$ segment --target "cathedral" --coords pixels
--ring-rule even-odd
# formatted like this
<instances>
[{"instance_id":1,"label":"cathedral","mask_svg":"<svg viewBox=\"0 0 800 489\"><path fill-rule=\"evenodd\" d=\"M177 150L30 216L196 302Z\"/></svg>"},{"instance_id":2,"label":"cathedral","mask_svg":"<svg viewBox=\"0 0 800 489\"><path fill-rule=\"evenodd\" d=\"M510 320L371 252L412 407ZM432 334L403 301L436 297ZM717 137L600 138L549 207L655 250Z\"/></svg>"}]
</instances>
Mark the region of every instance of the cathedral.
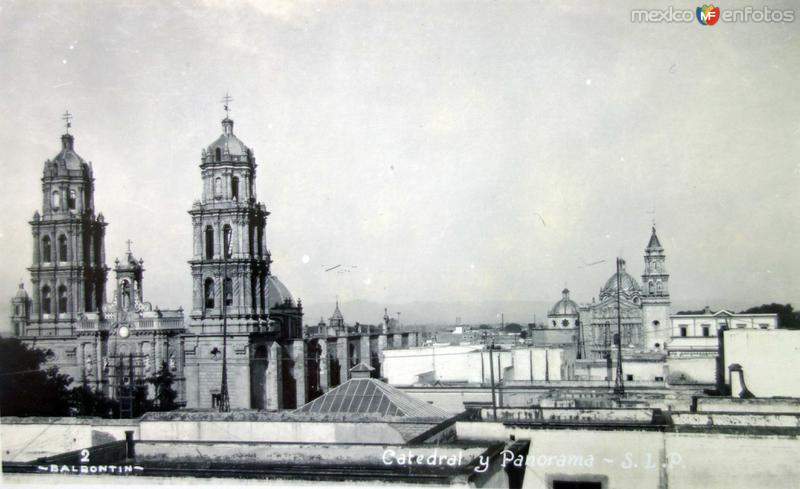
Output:
<instances>
[{"instance_id":1,"label":"cathedral","mask_svg":"<svg viewBox=\"0 0 800 489\"><path fill-rule=\"evenodd\" d=\"M30 269L32 298L22 284L11 301L13 334L28 345L52 352L49 362L73 378L113 398L120 398L164 367L173 373L179 404L192 408L219 408L224 401L233 409L277 410L297 407L349 379L350 368L364 361L380 372L382 349L416 346L417 333L399 331L386 317L381 328L346 328L337 304L331 327L320 331L304 327L302 304L272 272L267 239L268 210L256 197L256 160L253 152L234 133L234 123L226 113L220 135L201 151L199 166L203 192L188 211L192 226L192 255L189 263L192 287L192 304L186 321L183 309L161 309L146 301L143 287L144 259L134 257L130 239L124 257L115 261L112 299L106 297L108 274L104 244L107 221L95 207L92 165L77 154L69 127L61 139L61 152L44 164L42 209L30 222L33 238L33 263Z\"/></svg>"},{"instance_id":2,"label":"cathedral","mask_svg":"<svg viewBox=\"0 0 800 489\"><path fill-rule=\"evenodd\" d=\"M618 316L621 329L621 347L630 351L663 351L670 335L669 320L670 316L669 275L666 270L664 250L653 226L649 241L644 250L644 267L641 286L628 271L624 260L620 260L620 269L611 276L600 289L597 301L593 299L591 303L581 305L570 299L568 289L563 289L562 298L549 310L548 319L543 328L533 331L534 342L553 344L575 344L580 358L589 359L602 358L614 344L614 336L617 332ZM619 309L616 303L619 296Z\"/></svg>"}]
</instances>

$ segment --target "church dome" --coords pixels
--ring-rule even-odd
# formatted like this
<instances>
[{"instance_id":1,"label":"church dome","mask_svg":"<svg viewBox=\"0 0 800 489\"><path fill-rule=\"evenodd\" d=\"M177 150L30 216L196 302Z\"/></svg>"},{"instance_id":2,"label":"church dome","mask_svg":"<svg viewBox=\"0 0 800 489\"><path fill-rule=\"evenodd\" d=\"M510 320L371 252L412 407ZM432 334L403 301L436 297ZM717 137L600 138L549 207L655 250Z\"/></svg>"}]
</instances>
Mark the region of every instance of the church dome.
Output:
<instances>
[{"instance_id":1,"label":"church dome","mask_svg":"<svg viewBox=\"0 0 800 489\"><path fill-rule=\"evenodd\" d=\"M624 259L620 261L620 270L618 273L614 273L607 281L601 291L601 297L612 295L616 295L618 282L617 275L619 275L619 284L621 288L621 293L630 295L631 294L638 293L642 290L635 278L626 272Z\"/></svg>"},{"instance_id":2,"label":"church dome","mask_svg":"<svg viewBox=\"0 0 800 489\"><path fill-rule=\"evenodd\" d=\"M569 298L569 291L566 287L562 292L562 299L555 303L549 312L549 316L573 315L578 316L578 304Z\"/></svg>"},{"instance_id":3,"label":"church dome","mask_svg":"<svg viewBox=\"0 0 800 489\"><path fill-rule=\"evenodd\" d=\"M229 159L229 157L246 157L251 154L250 149L237 137L233 134L233 120L227 118L222 121L223 132L207 149L208 154L212 155L216 155L219 148L220 159L223 160Z\"/></svg>"},{"instance_id":4,"label":"church dome","mask_svg":"<svg viewBox=\"0 0 800 489\"><path fill-rule=\"evenodd\" d=\"M74 151L74 137L70 134L64 134L62 137L62 150L54 157L52 161L57 167L75 171L81 171L87 163Z\"/></svg>"},{"instance_id":5,"label":"church dome","mask_svg":"<svg viewBox=\"0 0 800 489\"><path fill-rule=\"evenodd\" d=\"M287 299L291 302L295 303L292 295L286 286L274 275L270 275L268 279L268 300L271 307L284 304Z\"/></svg>"}]
</instances>

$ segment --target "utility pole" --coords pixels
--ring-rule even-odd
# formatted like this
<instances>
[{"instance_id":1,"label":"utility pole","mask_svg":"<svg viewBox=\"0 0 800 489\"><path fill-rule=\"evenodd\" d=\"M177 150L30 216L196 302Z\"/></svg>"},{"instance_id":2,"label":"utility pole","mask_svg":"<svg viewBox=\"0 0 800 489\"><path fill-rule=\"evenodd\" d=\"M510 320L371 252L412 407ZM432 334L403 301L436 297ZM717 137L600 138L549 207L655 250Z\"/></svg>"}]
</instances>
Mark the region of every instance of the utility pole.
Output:
<instances>
[{"instance_id":1,"label":"utility pole","mask_svg":"<svg viewBox=\"0 0 800 489\"><path fill-rule=\"evenodd\" d=\"M621 279L620 275L621 265L621 259L618 257L616 261L616 267L617 271L616 275L617 285L617 295L616 299L617 305L617 358L617 363L614 393L621 396L625 394L623 379L622 358L621 343L622 345L621 320L621 308L620 299Z\"/></svg>"},{"instance_id":2,"label":"utility pole","mask_svg":"<svg viewBox=\"0 0 800 489\"><path fill-rule=\"evenodd\" d=\"M495 389L494 374L494 369L492 352L494 348L494 339L489 347L489 354L490 374L491 394L492 400L493 418L496 423L497 420L497 409ZM486 342L486 337L487 333L485 332L483 333L484 339L484 345Z\"/></svg>"},{"instance_id":3,"label":"utility pole","mask_svg":"<svg viewBox=\"0 0 800 489\"><path fill-rule=\"evenodd\" d=\"M227 369L227 292L225 287L227 280L227 259L232 240L232 236L228 236L223 231L223 239L222 262L223 270L222 275L221 300L223 325L222 330L223 335L222 368L222 373L220 393L219 412L229 412L230 408L228 388Z\"/></svg>"}]
</instances>

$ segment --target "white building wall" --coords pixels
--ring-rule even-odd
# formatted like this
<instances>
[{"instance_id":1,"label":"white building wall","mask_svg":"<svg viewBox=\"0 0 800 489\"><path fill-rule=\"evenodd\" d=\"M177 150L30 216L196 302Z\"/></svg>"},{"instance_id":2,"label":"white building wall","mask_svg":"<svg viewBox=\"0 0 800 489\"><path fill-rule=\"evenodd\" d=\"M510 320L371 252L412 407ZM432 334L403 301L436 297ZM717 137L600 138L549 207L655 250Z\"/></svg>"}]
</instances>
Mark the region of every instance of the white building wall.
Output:
<instances>
[{"instance_id":1,"label":"white building wall","mask_svg":"<svg viewBox=\"0 0 800 489\"><path fill-rule=\"evenodd\" d=\"M797 368L800 357L800 331L778 329L774 330L743 329L727 331L724 336L724 366L726 383L730 383L728 368L732 363L742 365L745 383L748 389L758 397L772 397L776 396L793 397L800 397L800 369ZM741 389L732 385L732 395L736 397Z\"/></svg>"},{"instance_id":2,"label":"white building wall","mask_svg":"<svg viewBox=\"0 0 800 489\"><path fill-rule=\"evenodd\" d=\"M472 384L487 384L491 382L491 372L493 367L495 382L510 381L546 380L549 374L549 380L566 380L574 371L574 350L568 352L560 348L548 348L526 347L492 351L490 364L490 353L479 345L467 346L448 346L423 347L404 350L388 350L384 352L383 371L388 383L394 385L411 385L420 383L443 382L466 382ZM534 369L531 374L531 363Z\"/></svg>"}]
</instances>

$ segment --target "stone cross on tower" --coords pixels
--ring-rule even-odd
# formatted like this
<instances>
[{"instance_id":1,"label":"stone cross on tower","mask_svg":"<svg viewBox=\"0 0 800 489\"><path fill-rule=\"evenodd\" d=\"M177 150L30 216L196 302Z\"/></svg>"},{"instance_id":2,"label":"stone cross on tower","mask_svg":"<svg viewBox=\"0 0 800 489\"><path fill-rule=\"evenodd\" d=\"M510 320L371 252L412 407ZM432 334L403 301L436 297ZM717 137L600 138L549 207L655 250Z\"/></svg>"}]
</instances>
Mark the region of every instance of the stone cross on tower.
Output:
<instances>
[{"instance_id":1,"label":"stone cross on tower","mask_svg":"<svg viewBox=\"0 0 800 489\"><path fill-rule=\"evenodd\" d=\"M71 121L73 117L73 113L72 115L68 110L66 110L61 119L65 121L65 126L66 134L69 134L69 130L71 126Z\"/></svg>"},{"instance_id":2,"label":"stone cross on tower","mask_svg":"<svg viewBox=\"0 0 800 489\"><path fill-rule=\"evenodd\" d=\"M226 120L229 116L229 112L230 110L229 106L233 99L230 95L226 92L225 96L222 98L221 103L223 103L225 112L226 112Z\"/></svg>"},{"instance_id":3,"label":"stone cross on tower","mask_svg":"<svg viewBox=\"0 0 800 489\"><path fill-rule=\"evenodd\" d=\"M131 248L132 240L128 239L129 240L126 240L127 247L127 251L130 255L131 251Z\"/></svg>"}]
</instances>

